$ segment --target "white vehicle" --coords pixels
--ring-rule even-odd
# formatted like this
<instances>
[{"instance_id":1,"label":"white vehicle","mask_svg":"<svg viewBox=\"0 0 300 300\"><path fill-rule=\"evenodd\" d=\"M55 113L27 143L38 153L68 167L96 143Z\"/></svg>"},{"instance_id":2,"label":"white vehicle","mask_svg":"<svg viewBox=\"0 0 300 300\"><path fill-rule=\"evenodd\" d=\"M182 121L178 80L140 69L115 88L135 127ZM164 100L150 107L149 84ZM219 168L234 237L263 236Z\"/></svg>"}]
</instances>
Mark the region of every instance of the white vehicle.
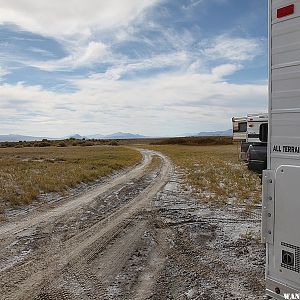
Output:
<instances>
[{"instance_id":1,"label":"white vehicle","mask_svg":"<svg viewBox=\"0 0 300 300\"><path fill-rule=\"evenodd\" d=\"M248 114L247 117L232 117L233 135L233 140L240 142L239 154L239 158L244 161L248 162L248 153L249 147L257 145L261 146L261 141L259 135L261 130L261 126L268 123L268 113L261 113L259 114Z\"/></svg>"},{"instance_id":2,"label":"white vehicle","mask_svg":"<svg viewBox=\"0 0 300 300\"><path fill-rule=\"evenodd\" d=\"M247 119L247 140L245 140L249 143L260 143L261 141L259 137L260 129L262 124L264 124L268 123L268 114L266 113L262 113L260 114L248 114Z\"/></svg>"},{"instance_id":3,"label":"white vehicle","mask_svg":"<svg viewBox=\"0 0 300 300\"><path fill-rule=\"evenodd\" d=\"M300 299L300 174L300 0L269 0L269 49L270 53L269 66L269 113L268 162L268 169L263 172L263 206L262 239L266 244L267 253L266 276L266 290L268 295L276 299Z\"/></svg>"},{"instance_id":4,"label":"white vehicle","mask_svg":"<svg viewBox=\"0 0 300 300\"><path fill-rule=\"evenodd\" d=\"M246 141L247 137L247 117L234 117L232 118L233 134L233 140L243 142L241 141Z\"/></svg>"}]
</instances>

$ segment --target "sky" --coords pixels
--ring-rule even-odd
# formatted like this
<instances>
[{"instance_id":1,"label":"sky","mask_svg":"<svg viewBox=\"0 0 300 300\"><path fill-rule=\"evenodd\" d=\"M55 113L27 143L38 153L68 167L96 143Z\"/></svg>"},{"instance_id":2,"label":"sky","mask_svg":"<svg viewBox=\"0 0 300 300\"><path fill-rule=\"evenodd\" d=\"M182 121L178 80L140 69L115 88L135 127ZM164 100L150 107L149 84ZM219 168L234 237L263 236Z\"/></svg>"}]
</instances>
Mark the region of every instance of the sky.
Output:
<instances>
[{"instance_id":1,"label":"sky","mask_svg":"<svg viewBox=\"0 0 300 300\"><path fill-rule=\"evenodd\" d=\"M0 0L0 134L19 134L40 136L59 137L77 133L82 135L105 134L122 131L152 136L176 136L203 131L225 130L231 128L231 117L266 111L267 104L267 0L109 0L64 0Z\"/></svg>"}]
</instances>

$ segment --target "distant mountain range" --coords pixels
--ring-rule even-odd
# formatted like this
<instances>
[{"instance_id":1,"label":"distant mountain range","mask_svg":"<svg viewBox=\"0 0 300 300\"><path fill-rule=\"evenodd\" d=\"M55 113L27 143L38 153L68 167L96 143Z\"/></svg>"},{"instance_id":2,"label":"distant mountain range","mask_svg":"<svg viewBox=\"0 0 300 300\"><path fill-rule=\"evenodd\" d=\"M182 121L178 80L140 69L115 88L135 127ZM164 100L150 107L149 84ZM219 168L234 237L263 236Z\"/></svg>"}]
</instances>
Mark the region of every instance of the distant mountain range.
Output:
<instances>
[{"instance_id":1,"label":"distant mountain range","mask_svg":"<svg viewBox=\"0 0 300 300\"><path fill-rule=\"evenodd\" d=\"M105 136L105 138L112 139L136 139L145 138L145 136L137 134L127 133L120 132L116 133Z\"/></svg>"},{"instance_id":2,"label":"distant mountain range","mask_svg":"<svg viewBox=\"0 0 300 300\"><path fill-rule=\"evenodd\" d=\"M27 141L39 141L45 139L50 139L52 138L43 137L39 137L29 136L14 134L10 134L8 135L0 135L0 142L10 142Z\"/></svg>"},{"instance_id":3,"label":"distant mountain range","mask_svg":"<svg viewBox=\"0 0 300 300\"><path fill-rule=\"evenodd\" d=\"M195 135L198 136L232 136L233 134L232 129L228 129L230 130L221 131L207 132L201 132Z\"/></svg>"},{"instance_id":4,"label":"distant mountain range","mask_svg":"<svg viewBox=\"0 0 300 300\"><path fill-rule=\"evenodd\" d=\"M78 134L74 134L66 137L61 138L41 137L30 136L14 134L4 135L0 135L0 142L8 142L29 141L40 141L44 139L53 140L59 140L69 138L84 139L82 138L89 139L134 139L145 138L145 136L137 134L118 132L119 133L115 133L107 135L98 134L92 135L82 136Z\"/></svg>"},{"instance_id":5,"label":"distant mountain range","mask_svg":"<svg viewBox=\"0 0 300 300\"><path fill-rule=\"evenodd\" d=\"M29 141L40 141L44 139L53 140L59 140L69 138L84 139L82 138L89 139L140 139L145 138L147 137L139 134L126 133L122 132L118 132L112 134L106 135L98 134L92 135L82 136L78 134L74 134L66 137L61 138L41 137L30 136L14 134L4 135L0 135L0 142L8 142ZM229 130L223 131L206 132L202 132L195 134L188 134L185 136L232 136L232 131L230 128Z\"/></svg>"},{"instance_id":6,"label":"distant mountain range","mask_svg":"<svg viewBox=\"0 0 300 300\"><path fill-rule=\"evenodd\" d=\"M84 139L82 138L91 139L134 139L145 138L145 136L137 134L127 133L122 132L119 132L115 133L107 135L97 134L93 135L81 136L77 134L69 136L78 139Z\"/></svg>"}]
</instances>

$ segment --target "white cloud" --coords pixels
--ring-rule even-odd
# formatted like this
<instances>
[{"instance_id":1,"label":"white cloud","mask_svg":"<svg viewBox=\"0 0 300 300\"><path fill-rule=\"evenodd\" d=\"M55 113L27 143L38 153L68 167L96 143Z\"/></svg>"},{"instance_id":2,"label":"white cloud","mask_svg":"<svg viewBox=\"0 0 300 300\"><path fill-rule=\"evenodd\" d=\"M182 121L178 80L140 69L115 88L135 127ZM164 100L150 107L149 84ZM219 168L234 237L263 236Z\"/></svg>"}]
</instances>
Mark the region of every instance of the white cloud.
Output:
<instances>
[{"instance_id":1,"label":"white cloud","mask_svg":"<svg viewBox=\"0 0 300 300\"><path fill-rule=\"evenodd\" d=\"M4 67L0 66L0 81L1 79L1 78L9 74L10 72Z\"/></svg>"},{"instance_id":2,"label":"white cloud","mask_svg":"<svg viewBox=\"0 0 300 300\"><path fill-rule=\"evenodd\" d=\"M227 59L233 61L242 61L251 60L261 53L262 49L261 43L259 39L245 38L236 38L222 35L212 40L205 43L205 48L203 52L208 58L213 59Z\"/></svg>"},{"instance_id":3,"label":"white cloud","mask_svg":"<svg viewBox=\"0 0 300 300\"><path fill-rule=\"evenodd\" d=\"M214 75L218 78L222 78L227 75L230 75L241 69L243 67L239 64L225 64L218 66L212 69L212 74Z\"/></svg>"},{"instance_id":4,"label":"white cloud","mask_svg":"<svg viewBox=\"0 0 300 300\"><path fill-rule=\"evenodd\" d=\"M108 1L104 0L70 0L66 1L56 0L47 1L25 0L20 1L18 0L0 0L0 23L11 23L16 25L25 30L35 33L56 38L77 37L85 38L90 37L93 31L98 30L110 30L122 26L126 26L132 21L141 15L145 10L158 2L158 0L125 0L127 1L112 0Z\"/></svg>"},{"instance_id":5,"label":"white cloud","mask_svg":"<svg viewBox=\"0 0 300 300\"><path fill-rule=\"evenodd\" d=\"M30 65L39 69L48 71L67 70L76 68L84 66L91 66L95 62L101 62L106 61L109 54L108 47L104 44L100 42L95 42L93 41L88 43L87 47L81 47L77 46L71 54L61 59L55 60L50 60L42 62L36 61L28 62L26 63Z\"/></svg>"},{"instance_id":6,"label":"white cloud","mask_svg":"<svg viewBox=\"0 0 300 300\"><path fill-rule=\"evenodd\" d=\"M52 59L43 61L38 61L19 58L23 63L46 71L71 70L85 66L89 67L100 62L113 64L109 75L115 78L116 74L140 69L144 66L147 70L158 62L163 66L171 66L168 56L174 58L173 65L190 64L192 69L196 67L195 63L203 65L203 59L226 59L239 62L253 59L260 51L259 41L255 39L235 38L223 35L201 44L202 50L198 57L191 58L188 52L195 41L193 35L187 30L179 33L171 29L162 28L157 24L153 25L161 34L160 40L148 42L164 45L165 50L172 49L173 53L151 55L147 58L142 58L136 61L128 60L121 55L113 53L111 49L111 43L126 39L136 39L134 27L131 23L135 20L145 21L145 13L149 9L163 0L131 0L123 1L113 0L109 1L101 0L73 0L63 1L57 0L47 1L25 0L21 1L17 0L0 0L0 23L12 23L25 30L54 38L59 41L67 53L65 57L56 60ZM204 1L193 0L190 4L197 5ZM104 36L110 36L110 42L104 40ZM138 39L146 39L144 36ZM205 58L201 57L204 53Z\"/></svg>"},{"instance_id":7,"label":"white cloud","mask_svg":"<svg viewBox=\"0 0 300 300\"><path fill-rule=\"evenodd\" d=\"M77 131L82 134L101 133L107 133L120 130L142 133L148 135L175 135L180 133L215 128L229 128L232 115L265 109L267 102L267 84L233 84L223 81L222 76L228 72L213 69L210 73L199 74L195 73L175 73L163 74L150 78L140 79L133 81L107 79L100 75L93 75L88 78L74 80L73 84L79 89L75 93L60 93L47 91L38 86L12 85L0 85L0 117L3 123L14 127L15 132L56 136L58 134L65 135ZM17 119L10 122L9 116L13 116ZM232 70L227 65L228 71ZM22 131L26 127L26 132Z\"/></svg>"},{"instance_id":8,"label":"white cloud","mask_svg":"<svg viewBox=\"0 0 300 300\"><path fill-rule=\"evenodd\" d=\"M186 5L182 5L183 9L190 10L188 9L193 9L199 5L204 4L209 2L213 2L211 1L218 3L225 3L229 0L190 0L190 3Z\"/></svg>"},{"instance_id":9,"label":"white cloud","mask_svg":"<svg viewBox=\"0 0 300 300\"><path fill-rule=\"evenodd\" d=\"M55 60L38 61L25 59L21 56L19 60L22 64L29 65L46 71L69 70L84 66L90 66L95 63L104 62L111 62L115 60L120 61L120 55L113 55L110 48L112 43L129 38L135 31L132 25L134 21L141 25L145 20L145 15L150 8L154 6L162 0L128 0L124 1L114 0L107 1L103 0L74 0L62 1L58 0L46 1L26 0L22 1L14 0L8 1L0 0L0 24L12 24L16 25L22 29L37 34L53 38L60 43L67 54L63 58ZM44 50L32 49L36 52L45 54Z\"/></svg>"},{"instance_id":10,"label":"white cloud","mask_svg":"<svg viewBox=\"0 0 300 300\"><path fill-rule=\"evenodd\" d=\"M163 32L165 40L165 45L170 47L169 51L158 54L151 55L137 59L129 59L121 54L113 53L109 45L107 45L100 41L93 41L81 44L70 42L66 43L68 55L62 59L41 61L23 61L23 63L46 71L71 70L84 66L93 66L100 63L109 63L113 65L104 75L114 78L118 78L123 74L134 71L168 67L173 66L179 68L188 68L193 71L208 65L210 60L220 59L224 61L224 59L233 63L222 65L222 69L216 68L215 72L225 71L224 68L233 68L232 73L241 68L241 63L247 61L251 60L259 54L261 50L261 45L256 39L236 38L228 36L224 37L223 35L213 39L205 41L201 45L202 48L200 53L190 51L190 46L194 41L190 33L185 32L182 38L174 33L167 30Z\"/></svg>"},{"instance_id":11,"label":"white cloud","mask_svg":"<svg viewBox=\"0 0 300 300\"><path fill-rule=\"evenodd\" d=\"M96 77L112 79L119 79L122 75L127 74L134 72L140 71L144 71L162 68L173 67L177 68L188 63L190 59L189 55L184 51L177 52L171 52L167 54L159 54L148 58L142 59L131 60L125 59L122 61L114 61L115 65L102 74L96 74Z\"/></svg>"}]
</instances>

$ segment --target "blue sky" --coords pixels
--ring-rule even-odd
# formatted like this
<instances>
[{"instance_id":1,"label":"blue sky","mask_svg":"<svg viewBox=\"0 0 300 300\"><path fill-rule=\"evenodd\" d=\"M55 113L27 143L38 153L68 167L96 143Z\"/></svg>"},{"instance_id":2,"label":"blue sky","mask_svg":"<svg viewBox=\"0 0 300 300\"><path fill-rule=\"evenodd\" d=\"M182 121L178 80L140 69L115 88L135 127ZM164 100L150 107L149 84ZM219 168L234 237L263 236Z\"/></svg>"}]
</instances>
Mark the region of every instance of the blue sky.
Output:
<instances>
[{"instance_id":1,"label":"blue sky","mask_svg":"<svg viewBox=\"0 0 300 300\"><path fill-rule=\"evenodd\" d=\"M234 0L87 0L46 1L26 0L0 0L0 107L1 121L0 134L16 133L57 137L75 133L85 135L99 133L106 134L119 131L138 133L151 136L173 136L189 133L229 129L231 116L264 111L267 105L267 1L257 0L248 1Z\"/></svg>"}]
</instances>

